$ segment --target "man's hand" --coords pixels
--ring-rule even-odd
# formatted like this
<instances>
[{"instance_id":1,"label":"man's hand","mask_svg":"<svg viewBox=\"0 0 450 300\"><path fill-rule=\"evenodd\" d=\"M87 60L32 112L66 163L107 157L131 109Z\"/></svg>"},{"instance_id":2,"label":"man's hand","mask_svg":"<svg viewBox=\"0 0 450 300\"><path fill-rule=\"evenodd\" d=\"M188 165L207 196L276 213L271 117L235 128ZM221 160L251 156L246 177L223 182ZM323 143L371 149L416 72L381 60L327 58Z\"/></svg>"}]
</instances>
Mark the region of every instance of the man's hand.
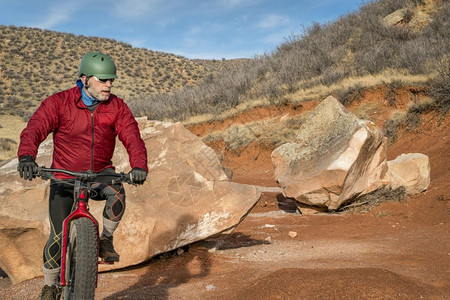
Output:
<instances>
[{"instance_id":1,"label":"man's hand","mask_svg":"<svg viewBox=\"0 0 450 300\"><path fill-rule=\"evenodd\" d=\"M25 155L20 157L18 166L18 170L21 178L26 179L31 181L32 179L36 177L35 173L37 172L38 165L36 164L34 159L33 157L28 155Z\"/></svg>"},{"instance_id":2,"label":"man's hand","mask_svg":"<svg viewBox=\"0 0 450 300\"><path fill-rule=\"evenodd\" d=\"M133 168L131 172L131 178L133 182L139 184L143 184L146 179L147 173L146 171L140 168Z\"/></svg>"}]
</instances>

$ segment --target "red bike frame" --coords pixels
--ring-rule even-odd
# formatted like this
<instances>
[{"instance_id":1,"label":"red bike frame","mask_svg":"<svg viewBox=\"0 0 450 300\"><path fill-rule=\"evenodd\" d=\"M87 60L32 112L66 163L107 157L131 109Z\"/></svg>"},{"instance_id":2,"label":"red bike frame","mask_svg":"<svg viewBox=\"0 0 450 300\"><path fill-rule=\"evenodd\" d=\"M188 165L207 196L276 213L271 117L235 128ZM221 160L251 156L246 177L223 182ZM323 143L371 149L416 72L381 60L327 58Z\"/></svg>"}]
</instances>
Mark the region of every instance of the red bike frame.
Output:
<instances>
[{"instance_id":1,"label":"red bike frame","mask_svg":"<svg viewBox=\"0 0 450 300\"><path fill-rule=\"evenodd\" d=\"M66 282L65 273L66 263L67 247L68 239L67 235L70 222L82 217L88 218L95 224L97 231L97 241L99 237L99 229L98 222L92 214L88 211L86 190L82 190L77 200L77 205L75 210L64 220L63 225L62 238L63 246L62 246L61 278L60 282L61 286L66 286ZM96 286L97 288L98 276L98 271L96 277ZM97 257L98 255L98 248L97 250Z\"/></svg>"},{"instance_id":2,"label":"red bike frame","mask_svg":"<svg viewBox=\"0 0 450 300\"><path fill-rule=\"evenodd\" d=\"M61 172L77 178L74 186L74 190L76 198L76 205L74 211L69 214L63 221L62 236L61 262L60 283L61 287L67 286L66 275L67 252L69 236L68 237L70 223L80 218L89 218L94 224L96 229L97 245L97 264L112 264L113 262L98 261L98 257L99 251L98 247L99 235L99 226L98 222L95 218L89 211L88 207L89 191L89 186L85 185L87 180L89 181L96 177L96 174L89 171L85 172L73 172L68 170L39 167L36 175L45 180L50 179L54 179L52 172ZM111 183L116 184L122 182L126 182L133 185L137 185L132 180L130 174L118 173L113 174L118 178ZM97 267L95 287L97 287L98 279L98 269Z\"/></svg>"}]
</instances>

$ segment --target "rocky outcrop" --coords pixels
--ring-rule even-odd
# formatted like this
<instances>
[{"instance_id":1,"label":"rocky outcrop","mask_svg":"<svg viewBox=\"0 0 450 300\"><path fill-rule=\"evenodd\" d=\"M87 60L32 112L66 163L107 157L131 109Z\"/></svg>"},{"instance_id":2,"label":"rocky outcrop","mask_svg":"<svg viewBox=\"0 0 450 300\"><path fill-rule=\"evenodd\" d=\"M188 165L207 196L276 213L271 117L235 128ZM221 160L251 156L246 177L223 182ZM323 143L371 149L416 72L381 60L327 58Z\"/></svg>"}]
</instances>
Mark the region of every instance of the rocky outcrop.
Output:
<instances>
[{"instance_id":1,"label":"rocky outcrop","mask_svg":"<svg viewBox=\"0 0 450 300\"><path fill-rule=\"evenodd\" d=\"M261 192L253 186L230 182L213 150L205 145L198 137L191 133L179 123L151 122L141 118L139 122L142 136L147 146L150 170L146 183L138 187L126 186L127 200L127 208L121 223L116 232L114 241L116 250L121 254L120 262L113 265L102 265L101 269L120 268L137 264L146 260L157 254L172 250L216 234L232 229L241 221L260 198ZM37 179L31 182L20 179L16 170L17 164L15 159L0 168L0 266L15 283L41 275L42 271L42 250L49 231L47 216L48 204L48 182ZM113 159L118 171L129 172L128 155L119 142ZM50 166L52 143L49 139L41 145L37 162L41 165ZM101 223L101 214L104 202L90 201L91 211Z\"/></svg>"},{"instance_id":2,"label":"rocky outcrop","mask_svg":"<svg viewBox=\"0 0 450 300\"><path fill-rule=\"evenodd\" d=\"M428 156L418 153L411 153L407 154L402 154L392 161L388 161L388 171L384 179L383 179L389 187L393 190L404 186L406 195L414 195L427 190L430 184L430 164Z\"/></svg>"},{"instance_id":3,"label":"rocky outcrop","mask_svg":"<svg viewBox=\"0 0 450 300\"><path fill-rule=\"evenodd\" d=\"M387 27L393 26L402 23L406 23L407 14L411 13L411 10L407 8L403 8L395 11L390 14L386 16L382 19L382 23Z\"/></svg>"},{"instance_id":4,"label":"rocky outcrop","mask_svg":"<svg viewBox=\"0 0 450 300\"><path fill-rule=\"evenodd\" d=\"M418 26L423 26L430 23L432 20L430 16L425 12L421 10L416 9L414 10L410 8L404 8L395 11L390 14L386 16L382 19L382 24L387 27L397 26L402 25L407 25L410 27L414 28Z\"/></svg>"},{"instance_id":5,"label":"rocky outcrop","mask_svg":"<svg viewBox=\"0 0 450 300\"><path fill-rule=\"evenodd\" d=\"M370 192L380 187L384 184L382 180L387 170L386 155L386 140L381 132L372 122L359 119L339 103L337 99L330 96L321 102L316 108L308 120L303 124L295 141L283 145L272 152L272 160L275 170L275 177L283 191L284 195L305 204L334 209L362 194Z\"/></svg>"},{"instance_id":6,"label":"rocky outcrop","mask_svg":"<svg viewBox=\"0 0 450 300\"><path fill-rule=\"evenodd\" d=\"M313 112L309 120L303 124L295 141L283 145L272 152L272 160L275 170L275 177L286 197L293 198L297 201L297 205L302 212L313 213L321 212L327 209L333 210L339 208L342 204L350 202L361 196L383 187L393 190L403 187L407 195L412 195L425 191L430 183L430 165L428 156L419 153L403 154L391 161L386 161L386 139L378 128L372 122L359 119L344 107L334 98L330 96L323 101Z\"/></svg>"}]
</instances>

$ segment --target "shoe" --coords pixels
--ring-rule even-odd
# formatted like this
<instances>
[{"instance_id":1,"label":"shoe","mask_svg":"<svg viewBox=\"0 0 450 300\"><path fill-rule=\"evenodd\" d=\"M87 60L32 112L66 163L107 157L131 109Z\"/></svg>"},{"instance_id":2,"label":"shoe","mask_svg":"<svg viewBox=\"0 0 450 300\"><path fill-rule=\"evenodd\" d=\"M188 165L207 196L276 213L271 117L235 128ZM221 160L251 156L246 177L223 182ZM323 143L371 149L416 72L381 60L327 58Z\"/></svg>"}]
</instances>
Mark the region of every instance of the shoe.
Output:
<instances>
[{"instance_id":1,"label":"shoe","mask_svg":"<svg viewBox=\"0 0 450 300\"><path fill-rule=\"evenodd\" d=\"M45 285L42 290L41 295L41 300L50 300L59 299L60 294L60 290L57 286L53 285L51 286Z\"/></svg>"},{"instance_id":2,"label":"shoe","mask_svg":"<svg viewBox=\"0 0 450 300\"><path fill-rule=\"evenodd\" d=\"M118 253L115 250L113 246L113 239L112 235L111 237L102 236L101 238L100 236L99 247L99 257L101 257L102 258L104 262L118 262L120 257Z\"/></svg>"}]
</instances>

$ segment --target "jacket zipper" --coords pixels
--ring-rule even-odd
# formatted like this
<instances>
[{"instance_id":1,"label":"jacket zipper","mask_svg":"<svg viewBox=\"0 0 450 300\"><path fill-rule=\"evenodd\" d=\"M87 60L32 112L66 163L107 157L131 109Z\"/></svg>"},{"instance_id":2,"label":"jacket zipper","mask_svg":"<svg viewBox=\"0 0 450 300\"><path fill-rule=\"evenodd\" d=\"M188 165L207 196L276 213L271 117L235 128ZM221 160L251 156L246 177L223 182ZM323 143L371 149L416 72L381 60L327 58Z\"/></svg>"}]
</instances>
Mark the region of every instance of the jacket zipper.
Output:
<instances>
[{"instance_id":1,"label":"jacket zipper","mask_svg":"<svg viewBox=\"0 0 450 300\"><path fill-rule=\"evenodd\" d=\"M92 136L91 149L91 167L93 173L94 171L94 112L91 111L91 132Z\"/></svg>"}]
</instances>

